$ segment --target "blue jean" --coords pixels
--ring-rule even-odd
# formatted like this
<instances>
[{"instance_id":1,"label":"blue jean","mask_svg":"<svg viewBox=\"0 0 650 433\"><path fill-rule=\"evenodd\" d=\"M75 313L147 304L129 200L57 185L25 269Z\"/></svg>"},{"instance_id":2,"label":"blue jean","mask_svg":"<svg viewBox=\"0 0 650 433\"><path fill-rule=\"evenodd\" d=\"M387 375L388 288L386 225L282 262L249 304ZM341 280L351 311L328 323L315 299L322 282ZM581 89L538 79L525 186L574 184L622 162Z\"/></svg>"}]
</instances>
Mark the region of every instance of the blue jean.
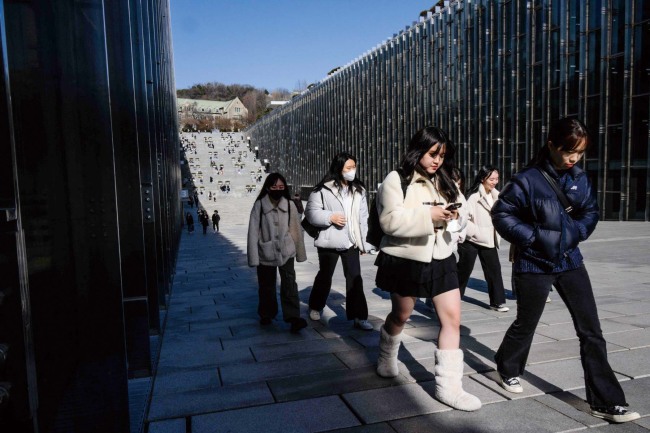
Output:
<instances>
[{"instance_id":1,"label":"blue jean","mask_svg":"<svg viewBox=\"0 0 650 433\"><path fill-rule=\"evenodd\" d=\"M578 269L552 274L516 273L514 279L517 290L517 316L507 331L495 357L498 372L504 377L517 377L523 374L536 328L544 309L552 284L555 288L570 312L579 341L581 362L584 372L587 402L593 407L605 407L617 405L626 405L624 393L607 360L606 342L603 337L591 284L586 269L583 265Z\"/></svg>"},{"instance_id":2,"label":"blue jean","mask_svg":"<svg viewBox=\"0 0 650 433\"><path fill-rule=\"evenodd\" d=\"M339 256L341 259L343 270L346 280L346 316L348 320L357 319L367 320L368 316L368 310L367 303L363 289L363 282L360 268L359 249L352 247L346 250L340 251L334 249L318 248L319 266L319 270L314 281L309 300L309 307L310 309L319 311L323 309L331 289L332 279Z\"/></svg>"}]
</instances>

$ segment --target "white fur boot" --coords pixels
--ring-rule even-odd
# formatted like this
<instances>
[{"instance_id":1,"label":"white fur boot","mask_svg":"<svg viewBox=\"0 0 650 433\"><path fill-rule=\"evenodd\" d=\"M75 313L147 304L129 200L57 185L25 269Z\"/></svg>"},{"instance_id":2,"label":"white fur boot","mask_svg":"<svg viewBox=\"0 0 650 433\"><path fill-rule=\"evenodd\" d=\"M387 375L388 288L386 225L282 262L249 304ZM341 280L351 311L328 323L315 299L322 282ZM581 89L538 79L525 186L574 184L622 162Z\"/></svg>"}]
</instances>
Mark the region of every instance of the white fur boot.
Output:
<instances>
[{"instance_id":1,"label":"white fur boot","mask_svg":"<svg viewBox=\"0 0 650 433\"><path fill-rule=\"evenodd\" d=\"M382 377L389 378L396 377L399 373L397 357L401 339L399 334L395 336L390 336L385 330L383 325L380 330L380 344L379 346L380 352L377 365L377 374Z\"/></svg>"},{"instance_id":2,"label":"white fur boot","mask_svg":"<svg viewBox=\"0 0 650 433\"><path fill-rule=\"evenodd\" d=\"M450 350L435 350L436 364L434 368L435 380L436 384L435 391L435 397L440 401L456 409L466 411L474 411L480 409L482 405L479 399L475 396L468 393L463 390L461 381L463 374L463 352L459 349L454 349Z\"/></svg>"}]
</instances>

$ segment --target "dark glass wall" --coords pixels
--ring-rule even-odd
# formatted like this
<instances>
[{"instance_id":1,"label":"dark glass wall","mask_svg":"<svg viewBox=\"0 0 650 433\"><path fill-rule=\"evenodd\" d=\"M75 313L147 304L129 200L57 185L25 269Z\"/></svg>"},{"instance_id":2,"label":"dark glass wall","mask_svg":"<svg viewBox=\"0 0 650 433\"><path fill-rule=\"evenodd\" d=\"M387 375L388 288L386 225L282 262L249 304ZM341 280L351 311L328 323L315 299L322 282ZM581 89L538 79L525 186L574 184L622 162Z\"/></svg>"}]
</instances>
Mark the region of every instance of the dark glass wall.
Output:
<instances>
[{"instance_id":1,"label":"dark glass wall","mask_svg":"<svg viewBox=\"0 0 650 433\"><path fill-rule=\"evenodd\" d=\"M457 163L470 180L484 163L498 166L505 180L529 161L543 143L549 123L562 116L577 115L586 122L597 142L583 161L597 189L602 218L612 220L650 220L649 133L650 87L650 2L638 0L587 0L583 1L521 0L501 1L479 0L441 2L416 23L362 55L248 128L246 132L263 159L268 159L272 170L283 171L290 183L305 187L315 184L324 174L333 155L344 149L358 156L360 175L372 191L397 163L412 133L432 123L446 129L459 146Z\"/></svg>"},{"instance_id":2,"label":"dark glass wall","mask_svg":"<svg viewBox=\"0 0 650 433\"><path fill-rule=\"evenodd\" d=\"M150 337L160 332L160 310L165 307L175 262L181 224L179 155L168 1L145 0L59 0L0 0L0 26L2 41L2 68L0 115L0 211L0 432L129 432L129 379L152 375Z\"/></svg>"}]
</instances>

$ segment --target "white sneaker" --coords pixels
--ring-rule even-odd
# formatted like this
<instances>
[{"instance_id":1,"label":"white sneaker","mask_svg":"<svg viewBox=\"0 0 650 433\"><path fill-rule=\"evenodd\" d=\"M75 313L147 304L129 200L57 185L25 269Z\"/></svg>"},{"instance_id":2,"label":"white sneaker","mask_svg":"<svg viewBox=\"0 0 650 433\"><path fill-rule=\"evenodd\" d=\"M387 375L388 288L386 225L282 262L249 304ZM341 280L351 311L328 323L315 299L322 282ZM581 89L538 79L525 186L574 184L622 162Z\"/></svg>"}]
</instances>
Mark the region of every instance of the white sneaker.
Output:
<instances>
[{"instance_id":1,"label":"white sneaker","mask_svg":"<svg viewBox=\"0 0 650 433\"><path fill-rule=\"evenodd\" d=\"M366 330L373 330L373 327L371 323L367 320L354 319L354 327L359 329Z\"/></svg>"},{"instance_id":2,"label":"white sneaker","mask_svg":"<svg viewBox=\"0 0 650 433\"><path fill-rule=\"evenodd\" d=\"M508 307L503 304L498 304L500 305L491 305L490 308L495 311L502 312L507 312L509 311L509 307Z\"/></svg>"},{"instance_id":3,"label":"white sneaker","mask_svg":"<svg viewBox=\"0 0 650 433\"><path fill-rule=\"evenodd\" d=\"M548 295L546 302L546 303L550 303L551 301L550 295L549 297Z\"/></svg>"},{"instance_id":4,"label":"white sneaker","mask_svg":"<svg viewBox=\"0 0 650 433\"><path fill-rule=\"evenodd\" d=\"M314 321L319 321L321 317L319 311L315 310L310 310L309 315L310 319Z\"/></svg>"}]
</instances>

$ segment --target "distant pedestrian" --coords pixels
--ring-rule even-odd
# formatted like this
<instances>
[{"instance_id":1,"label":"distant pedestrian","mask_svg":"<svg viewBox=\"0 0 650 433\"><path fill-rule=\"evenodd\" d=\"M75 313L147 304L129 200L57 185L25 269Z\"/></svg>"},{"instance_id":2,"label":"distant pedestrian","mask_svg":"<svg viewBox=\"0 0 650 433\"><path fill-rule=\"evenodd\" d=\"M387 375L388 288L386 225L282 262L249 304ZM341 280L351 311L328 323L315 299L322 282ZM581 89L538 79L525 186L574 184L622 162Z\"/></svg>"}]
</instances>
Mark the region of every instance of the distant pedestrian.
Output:
<instances>
[{"instance_id":1,"label":"distant pedestrian","mask_svg":"<svg viewBox=\"0 0 650 433\"><path fill-rule=\"evenodd\" d=\"M189 212L187 212L186 217L186 222L188 230L188 233L192 233L194 230L194 220L192 214Z\"/></svg>"},{"instance_id":2,"label":"distant pedestrian","mask_svg":"<svg viewBox=\"0 0 650 433\"><path fill-rule=\"evenodd\" d=\"M192 196L189 196L188 200L188 204L189 204L192 209L194 205L194 200Z\"/></svg>"},{"instance_id":3,"label":"distant pedestrian","mask_svg":"<svg viewBox=\"0 0 650 433\"><path fill-rule=\"evenodd\" d=\"M209 218L206 210L203 210L201 213L200 218L200 222L202 226L203 230L203 234L205 234L207 233L207 229L209 225Z\"/></svg>"},{"instance_id":4,"label":"distant pedestrian","mask_svg":"<svg viewBox=\"0 0 650 433\"><path fill-rule=\"evenodd\" d=\"M215 232L219 232L219 229L220 215L219 215L217 210L214 210L212 217L213 229Z\"/></svg>"}]
</instances>

